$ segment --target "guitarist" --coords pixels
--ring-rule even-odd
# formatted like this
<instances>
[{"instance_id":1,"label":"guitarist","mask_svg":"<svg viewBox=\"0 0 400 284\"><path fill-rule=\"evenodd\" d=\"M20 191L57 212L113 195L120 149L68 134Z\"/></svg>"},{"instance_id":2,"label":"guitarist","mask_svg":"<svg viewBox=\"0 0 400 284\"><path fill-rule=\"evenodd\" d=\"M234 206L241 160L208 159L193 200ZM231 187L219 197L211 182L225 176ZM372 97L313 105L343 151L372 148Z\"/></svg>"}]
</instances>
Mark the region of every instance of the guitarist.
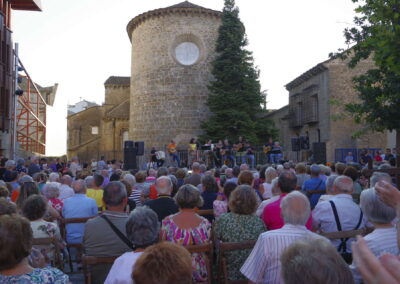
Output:
<instances>
[{"instance_id":1,"label":"guitarist","mask_svg":"<svg viewBox=\"0 0 400 284\"><path fill-rule=\"evenodd\" d=\"M234 157L232 151L232 147L229 143L228 139L225 139L223 144L221 153L223 156L223 160L225 164L227 160L229 160L232 167L236 165Z\"/></svg>"},{"instance_id":2,"label":"guitarist","mask_svg":"<svg viewBox=\"0 0 400 284\"><path fill-rule=\"evenodd\" d=\"M237 160L239 160L241 164L246 163L246 150L244 146L243 136L239 136L238 143L234 145L234 151L236 151L236 156Z\"/></svg>"},{"instance_id":3,"label":"guitarist","mask_svg":"<svg viewBox=\"0 0 400 284\"><path fill-rule=\"evenodd\" d=\"M271 151L273 146L273 142L272 138L269 138L268 144L267 142L263 147L263 151L266 155L267 161L267 163L272 163L271 155Z\"/></svg>"}]
</instances>

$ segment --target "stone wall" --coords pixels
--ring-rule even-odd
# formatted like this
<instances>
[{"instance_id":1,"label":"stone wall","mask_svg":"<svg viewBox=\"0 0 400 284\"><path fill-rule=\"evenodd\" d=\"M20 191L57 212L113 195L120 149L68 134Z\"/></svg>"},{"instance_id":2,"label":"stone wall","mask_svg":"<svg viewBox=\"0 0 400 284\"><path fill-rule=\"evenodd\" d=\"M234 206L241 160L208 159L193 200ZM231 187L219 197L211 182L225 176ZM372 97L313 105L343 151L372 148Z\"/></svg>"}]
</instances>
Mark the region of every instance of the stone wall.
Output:
<instances>
[{"instance_id":1,"label":"stone wall","mask_svg":"<svg viewBox=\"0 0 400 284\"><path fill-rule=\"evenodd\" d=\"M130 95L130 86L112 85L106 85L105 88L105 104L108 105L117 105L126 100L129 99Z\"/></svg>"},{"instance_id":2,"label":"stone wall","mask_svg":"<svg viewBox=\"0 0 400 284\"><path fill-rule=\"evenodd\" d=\"M200 122L207 118L209 113L205 104L208 96L208 85L211 78L211 63L215 57L215 46L220 24L220 18L201 14L184 13L180 14L171 13L157 17L150 18L141 23L131 33L132 43L131 95L130 118L130 139L137 141L145 141L146 148L153 146L161 147L173 139L186 145L190 138L201 134ZM192 66L185 66L178 63L174 56L174 47L182 41L194 41L200 48L200 60Z\"/></svg>"}]
</instances>

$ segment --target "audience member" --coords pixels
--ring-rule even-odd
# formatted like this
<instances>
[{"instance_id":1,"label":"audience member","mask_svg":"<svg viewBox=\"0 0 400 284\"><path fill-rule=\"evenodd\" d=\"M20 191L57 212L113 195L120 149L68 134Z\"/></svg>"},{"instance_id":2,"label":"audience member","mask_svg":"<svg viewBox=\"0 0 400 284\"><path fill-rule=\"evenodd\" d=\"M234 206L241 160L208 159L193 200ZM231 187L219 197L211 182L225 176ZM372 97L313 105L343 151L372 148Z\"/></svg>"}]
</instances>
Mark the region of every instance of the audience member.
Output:
<instances>
[{"instance_id":1,"label":"audience member","mask_svg":"<svg viewBox=\"0 0 400 284\"><path fill-rule=\"evenodd\" d=\"M305 181L310 179L311 177L307 173L306 165L303 163L299 163L295 166L295 170L297 179L296 189L300 189L302 188Z\"/></svg>"},{"instance_id":2,"label":"audience member","mask_svg":"<svg viewBox=\"0 0 400 284\"><path fill-rule=\"evenodd\" d=\"M31 157L31 160L28 169L28 173L31 177L32 176L36 173L40 172L41 170L39 164L39 158L37 157Z\"/></svg>"},{"instance_id":3,"label":"audience member","mask_svg":"<svg viewBox=\"0 0 400 284\"><path fill-rule=\"evenodd\" d=\"M240 172L240 167L236 166L234 166L231 171L232 177L228 178L226 182L233 182L237 184L238 184L238 179Z\"/></svg>"},{"instance_id":4,"label":"audience member","mask_svg":"<svg viewBox=\"0 0 400 284\"><path fill-rule=\"evenodd\" d=\"M95 174L94 176L88 177L87 176L89 184L86 184L87 188L86 195L87 197L92 198L96 201L96 204L100 212L101 211L105 209L105 208L103 200L103 190L101 187L104 181L104 177L101 175Z\"/></svg>"},{"instance_id":5,"label":"audience member","mask_svg":"<svg viewBox=\"0 0 400 284\"><path fill-rule=\"evenodd\" d=\"M231 192L236 189L237 185L235 183L230 182L226 183L225 183L223 188L223 192L218 193L218 195L219 195L223 194L221 199L216 199L213 203L213 205L214 217L217 218L223 214L228 212L228 204Z\"/></svg>"},{"instance_id":6,"label":"audience member","mask_svg":"<svg viewBox=\"0 0 400 284\"><path fill-rule=\"evenodd\" d=\"M345 176L346 176L350 177L353 181L353 192L352 194L354 202L356 202L358 205L360 201L360 195L362 191L362 187L358 182L358 176L359 178L358 170L355 168L351 166L347 166L343 174Z\"/></svg>"},{"instance_id":7,"label":"audience member","mask_svg":"<svg viewBox=\"0 0 400 284\"><path fill-rule=\"evenodd\" d=\"M208 210L213 209L213 202L217 199L218 195L218 185L213 176L204 176L201 183L202 187L202 191L201 195L204 202L202 207L199 209L204 210ZM208 221L212 222L214 219L214 215L204 215L204 216Z\"/></svg>"},{"instance_id":8,"label":"audience member","mask_svg":"<svg viewBox=\"0 0 400 284\"><path fill-rule=\"evenodd\" d=\"M325 182L326 190L326 194L320 196L320 197L317 204L323 201L325 201L329 200L333 198L335 193L334 194L333 186L334 182L338 176L336 175L332 175L328 177L327 178Z\"/></svg>"},{"instance_id":9,"label":"audience member","mask_svg":"<svg viewBox=\"0 0 400 284\"><path fill-rule=\"evenodd\" d=\"M135 180L136 182L132 189L132 194L128 197L136 203L136 207L142 206L143 205L142 200L142 195L143 195L145 191L149 191L149 187L145 182L146 178L146 174L144 171L140 171L135 174Z\"/></svg>"},{"instance_id":10,"label":"audience member","mask_svg":"<svg viewBox=\"0 0 400 284\"><path fill-rule=\"evenodd\" d=\"M321 171L321 167L318 165L313 164L310 168L311 174L311 178L303 182L302 191L307 194L307 191L309 191L326 190L325 181L320 177ZM311 194L309 197L312 209L315 207L319 199L322 194Z\"/></svg>"},{"instance_id":11,"label":"audience member","mask_svg":"<svg viewBox=\"0 0 400 284\"><path fill-rule=\"evenodd\" d=\"M273 194L272 193L272 180L277 177L277 173L275 169L272 167L268 167L265 171L265 181L264 183L260 185L259 191L264 193L262 194L263 199L268 199L272 198Z\"/></svg>"},{"instance_id":12,"label":"audience member","mask_svg":"<svg viewBox=\"0 0 400 284\"><path fill-rule=\"evenodd\" d=\"M50 206L54 209L61 215L62 215L62 213L63 201L59 199L59 195L60 193L59 188L60 184L57 182L51 182L47 184L46 184L43 190L43 194L47 199Z\"/></svg>"},{"instance_id":13,"label":"audience member","mask_svg":"<svg viewBox=\"0 0 400 284\"><path fill-rule=\"evenodd\" d=\"M190 184L196 187L201 183L202 175L201 177L200 165L198 162L194 162L192 165L192 174L188 177L185 179L184 184Z\"/></svg>"},{"instance_id":14,"label":"audience member","mask_svg":"<svg viewBox=\"0 0 400 284\"><path fill-rule=\"evenodd\" d=\"M281 192L279 188L278 183L279 178L277 177L273 179L271 183L272 191L272 197L268 199L262 201L259 205L257 209L255 215L261 218L262 218L263 213L266 206L276 201L280 198Z\"/></svg>"},{"instance_id":15,"label":"audience member","mask_svg":"<svg viewBox=\"0 0 400 284\"><path fill-rule=\"evenodd\" d=\"M60 180L61 184L60 189L59 187L60 192L59 199L62 200L74 196L74 191L71 186L72 184L72 180L71 176L67 175L63 175Z\"/></svg>"}]
</instances>

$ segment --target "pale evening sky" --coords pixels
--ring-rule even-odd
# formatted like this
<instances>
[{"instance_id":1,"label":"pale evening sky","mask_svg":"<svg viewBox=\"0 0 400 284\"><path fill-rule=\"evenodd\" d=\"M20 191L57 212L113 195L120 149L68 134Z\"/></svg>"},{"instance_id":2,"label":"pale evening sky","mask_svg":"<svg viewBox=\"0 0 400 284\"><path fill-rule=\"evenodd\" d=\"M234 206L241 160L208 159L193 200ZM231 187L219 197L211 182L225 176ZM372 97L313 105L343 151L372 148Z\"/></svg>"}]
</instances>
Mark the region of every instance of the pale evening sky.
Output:
<instances>
[{"instance_id":1,"label":"pale evening sky","mask_svg":"<svg viewBox=\"0 0 400 284\"><path fill-rule=\"evenodd\" d=\"M177 4L181 0L42 0L43 12L13 12L13 20L14 42L19 42L21 59L30 74L36 82L43 86L60 83L54 107L48 107L47 134L47 155L61 155L66 153L66 126L67 104L73 104L83 99L101 104L104 100L104 82L110 75L130 76L130 52L131 46L126 30L127 23L138 14L151 10ZM288 94L284 87L290 81L317 64L327 59L329 53L344 46L343 29L352 23L355 7L351 0L283 0L279 1L263 0L235 0L240 9L240 16L245 25L249 43L248 49L253 52L256 64L261 72L260 78L263 90L268 89L268 109L277 109L288 103ZM192 3L216 10L222 10L224 0L191 0Z\"/></svg>"}]
</instances>

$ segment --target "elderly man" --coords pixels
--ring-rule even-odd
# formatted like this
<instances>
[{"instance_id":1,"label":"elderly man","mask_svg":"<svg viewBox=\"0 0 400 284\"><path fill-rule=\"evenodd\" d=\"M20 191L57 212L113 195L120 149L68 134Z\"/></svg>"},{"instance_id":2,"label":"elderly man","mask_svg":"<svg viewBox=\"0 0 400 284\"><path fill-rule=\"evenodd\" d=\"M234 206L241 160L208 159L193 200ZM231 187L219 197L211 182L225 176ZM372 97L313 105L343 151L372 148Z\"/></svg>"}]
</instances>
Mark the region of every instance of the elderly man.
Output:
<instances>
[{"instance_id":1,"label":"elderly man","mask_svg":"<svg viewBox=\"0 0 400 284\"><path fill-rule=\"evenodd\" d=\"M282 216L285 224L281 229L265 232L260 235L255 246L250 255L240 270L242 274L248 278L251 283L284 283L281 277L281 265L280 258L283 251L290 245L298 240L306 238L323 238L318 235L308 230L305 225L310 216L310 204L307 198L301 193L297 191L293 191L285 196L280 204L282 212Z\"/></svg>"},{"instance_id":2,"label":"elderly man","mask_svg":"<svg viewBox=\"0 0 400 284\"><path fill-rule=\"evenodd\" d=\"M79 160L78 157L72 157L71 162L69 168L69 169L74 177L76 177L77 172L81 170L82 170L82 169L79 164Z\"/></svg>"},{"instance_id":3,"label":"elderly man","mask_svg":"<svg viewBox=\"0 0 400 284\"><path fill-rule=\"evenodd\" d=\"M264 209L262 216L262 218L268 230L273 230L282 228L284 224L284 220L282 219L281 212L281 202L284 197L295 189L297 182L297 178L295 174L290 171L283 171L280 175L278 179L278 186L281 193L279 199L267 205ZM306 225L307 229L311 229L312 223L311 215Z\"/></svg>"},{"instance_id":4,"label":"elderly man","mask_svg":"<svg viewBox=\"0 0 400 284\"><path fill-rule=\"evenodd\" d=\"M184 184L191 184L195 186L196 188L200 183L201 185L201 177L202 179L200 165L198 162L194 162L192 166L192 173L190 177L186 178Z\"/></svg>"},{"instance_id":5,"label":"elderly man","mask_svg":"<svg viewBox=\"0 0 400 284\"><path fill-rule=\"evenodd\" d=\"M56 172L52 172L54 173L50 173L49 178L49 182L54 182L58 183L59 187L60 185L60 177L58 173Z\"/></svg>"},{"instance_id":6,"label":"elderly man","mask_svg":"<svg viewBox=\"0 0 400 284\"><path fill-rule=\"evenodd\" d=\"M328 201L323 201L316 206L313 212L313 227L322 232L333 232L355 230L365 228L366 221L360 208L353 200L352 196L353 190L353 183L352 179L346 176L339 176L334 182L333 187L334 197ZM354 237L349 239L332 240L332 244L338 249L347 262L351 262L351 242L354 241Z\"/></svg>"},{"instance_id":7,"label":"elderly man","mask_svg":"<svg viewBox=\"0 0 400 284\"><path fill-rule=\"evenodd\" d=\"M238 184L238 177L240 173L240 167L238 166L234 166L232 170L232 177L226 180L228 181L225 182L232 182L236 184Z\"/></svg>"},{"instance_id":8,"label":"elderly man","mask_svg":"<svg viewBox=\"0 0 400 284\"><path fill-rule=\"evenodd\" d=\"M3 177L2 179L6 182L10 182L12 181L11 176L12 172L14 172L16 167L16 162L13 160L7 160L5 164L5 169L6 169L3 175Z\"/></svg>"},{"instance_id":9,"label":"elderly man","mask_svg":"<svg viewBox=\"0 0 400 284\"><path fill-rule=\"evenodd\" d=\"M128 219L128 214L124 211L127 204L127 192L124 184L118 181L111 182L105 187L103 195L103 200L106 205L107 210L100 216L90 220L85 224L84 237L83 241L85 254L91 256L119 256L126 252L132 250L132 243L127 239L125 226ZM96 266L95 271L92 271L93 279L93 283L104 283L111 265L99 265L101 266Z\"/></svg>"},{"instance_id":10,"label":"elderly man","mask_svg":"<svg viewBox=\"0 0 400 284\"><path fill-rule=\"evenodd\" d=\"M86 194L86 196L94 199L100 211L104 209L105 209L103 201L103 190L101 186L104 181L104 180L103 176L96 174L93 176L89 176L84 180L88 183L86 184L88 188Z\"/></svg>"},{"instance_id":11,"label":"elderly man","mask_svg":"<svg viewBox=\"0 0 400 284\"><path fill-rule=\"evenodd\" d=\"M325 180L326 190L326 194L322 195L321 196L319 199L317 204L324 201L332 199L334 196L333 186L334 182L338 176L336 175L330 175L332 176L328 176L326 182Z\"/></svg>"},{"instance_id":12,"label":"elderly man","mask_svg":"<svg viewBox=\"0 0 400 284\"><path fill-rule=\"evenodd\" d=\"M326 190L325 182L324 181L320 176L321 172L321 168L319 165L313 164L310 168L311 174L311 178L303 183L302 190L303 192L307 194L307 191ZM313 195L309 196L312 210L315 207L321 195L322 194L311 194Z\"/></svg>"},{"instance_id":13,"label":"elderly man","mask_svg":"<svg viewBox=\"0 0 400 284\"><path fill-rule=\"evenodd\" d=\"M170 197L172 192L173 186L172 182L170 178L166 176L162 176L157 179L156 184L156 189L158 193L158 199L148 201L143 205L146 205L156 212L158 216L160 222L166 217L173 214L177 213L179 210L177 205L174 200Z\"/></svg>"},{"instance_id":14,"label":"elderly man","mask_svg":"<svg viewBox=\"0 0 400 284\"><path fill-rule=\"evenodd\" d=\"M31 157L31 162L28 169L28 173L31 177L32 176L36 173L40 172L41 170L39 164L39 158L37 157Z\"/></svg>"},{"instance_id":15,"label":"elderly man","mask_svg":"<svg viewBox=\"0 0 400 284\"><path fill-rule=\"evenodd\" d=\"M84 180L75 180L72 186L75 192L75 195L71 197L64 200L64 205L62 210L62 214L65 219L76 218L94 217L98 214L98 209L95 200L86 196L86 186ZM66 239L67 243L82 243L82 239L84 231L84 224L66 224Z\"/></svg>"},{"instance_id":16,"label":"elderly man","mask_svg":"<svg viewBox=\"0 0 400 284\"><path fill-rule=\"evenodd\" d=\"M59 198L59 199L63 200L70 197L74 196L74 191L71 187L72 183L72 179L71 176L67 175L65 175L60 178L61 185L59 188L60 193Z\"/></svg>"}]
</instances>

